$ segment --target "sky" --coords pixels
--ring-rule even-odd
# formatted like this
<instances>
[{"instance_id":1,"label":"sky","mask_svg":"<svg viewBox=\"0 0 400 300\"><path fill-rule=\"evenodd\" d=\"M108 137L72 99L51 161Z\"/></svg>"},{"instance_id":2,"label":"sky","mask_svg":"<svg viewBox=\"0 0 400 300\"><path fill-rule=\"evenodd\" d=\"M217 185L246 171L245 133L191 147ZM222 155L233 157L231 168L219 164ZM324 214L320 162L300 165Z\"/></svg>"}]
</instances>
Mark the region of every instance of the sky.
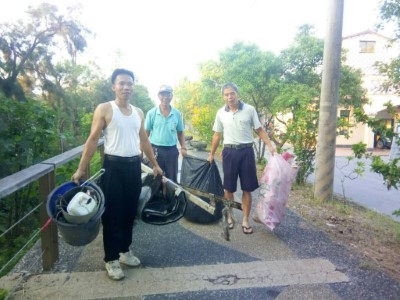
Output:
<instances>
[{"instance_id":1,"label":"sky","mask_svg":"<svg viewBox=\"0 0 400 300\"><path fill-rule=\"evenodd\" d=\"M236 42L256 43L262 51L272 51L277 54L291 44L299 26L307 23L315 26L317 36L324 38L327 25L328 7L332 0L152 0L113 0L109 1L77 0L48 0L47 2L57 5L61 12L65 7L81 3L80 22L95 33L95 38L89 40L86 56L96 61L105 75L109 76L114 68L121 67L133 70L139 83L148 88L150 98L156 101L158 87L164 83L175 87L185 77L194 80L198 79L198 64L210 60L218 59L219 53L230 47ZM344 0L344 10L342 35L347 36L374 28L379 19L379 0ZM15 0L7 2L7 8L0 11L0 22L22 19L26 16L25 12L29 5L36 5L44 1L32 0ZM387 31L382 34L391 35Z\"/></svg>"}]
</instances>

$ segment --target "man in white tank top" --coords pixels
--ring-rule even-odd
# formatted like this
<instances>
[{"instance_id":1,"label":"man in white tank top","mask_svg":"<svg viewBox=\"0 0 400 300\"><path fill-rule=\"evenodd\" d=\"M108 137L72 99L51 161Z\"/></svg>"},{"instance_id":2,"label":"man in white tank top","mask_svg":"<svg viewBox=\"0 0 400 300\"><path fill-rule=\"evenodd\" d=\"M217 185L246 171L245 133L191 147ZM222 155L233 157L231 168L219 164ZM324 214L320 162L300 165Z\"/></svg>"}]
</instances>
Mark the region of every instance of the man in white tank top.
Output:
<instances>
[{"instance_id":1,"label":"man in white tank top","mask_svg":"<svg viewBox=\"0 0 400 300\"><path fill-rule=\"evenodd\" d=\"M115 100L99 104L95 110L92 122L90 134L85 144L79 166L71 179L77 183L82 179L89 164L96 150L99 139L103 132L105 142L104 147L105 151L103 167L106 171L101 178L100 185L105 197L105 211L102 216L103 234L103 241L105 256L106 269L109 277L117 281L125 277L121 268L120 263L130 266L136 266L140 264L139 259L134 256L131 248L133 225L137 210L138 202L142 186L141 175L140 146L152 164L154 175L162 175L163 173L156 160L144 126L144 115L142 110L130 104L129 100L133 94L134 76L133 72L125 69L116 69L113 73L111 78L113 90L115 94Z\"/></svg>"}]
</instances>

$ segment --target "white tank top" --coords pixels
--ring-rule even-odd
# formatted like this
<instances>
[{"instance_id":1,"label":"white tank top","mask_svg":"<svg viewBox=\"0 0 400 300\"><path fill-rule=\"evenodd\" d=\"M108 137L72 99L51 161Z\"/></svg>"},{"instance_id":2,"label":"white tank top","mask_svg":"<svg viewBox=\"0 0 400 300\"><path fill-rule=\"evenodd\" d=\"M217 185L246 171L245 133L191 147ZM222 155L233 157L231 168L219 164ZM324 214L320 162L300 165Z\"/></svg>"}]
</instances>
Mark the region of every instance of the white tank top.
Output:
<instances>
[{"instance_id":1,"label":"white tank top","mask_svg":"<svg viewBox=\"0 0 400 300\"><path fill-rule=\"evenodd\" d=\"M111 121L103 131L105 140L104 147L104 153L106 154L124 157L132 157L140 154L140 139L139 134L141 123L141 119L135 108L131 104L130 106L132 111L131 115L127 116L124 115L114 101L110 101L112 108L112 116Z\"/></svg>"}]
</instances>

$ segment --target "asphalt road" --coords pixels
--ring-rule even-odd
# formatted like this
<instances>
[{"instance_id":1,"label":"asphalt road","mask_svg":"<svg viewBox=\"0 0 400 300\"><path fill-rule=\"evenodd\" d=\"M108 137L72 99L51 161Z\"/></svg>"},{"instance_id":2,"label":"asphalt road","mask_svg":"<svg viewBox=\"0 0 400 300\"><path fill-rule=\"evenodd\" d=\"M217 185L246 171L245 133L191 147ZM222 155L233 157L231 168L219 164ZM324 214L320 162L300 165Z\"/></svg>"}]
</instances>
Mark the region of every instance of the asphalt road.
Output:
<instances>
[{"instance_id":1,"label":"asphalt road","mask_svg":"<svg viewBox=\"0 0 400 300\"><path fill-rule=\"evenodd\" d=\"M357 160L350 160L343 156L336 156L334 180L334 193L344 196L348 199L377 212L389 216L395 220L400 221L400 217L392 215L393 211L400 209L400 190L392 188L389 191L383 183L383 177L376 173L370 171L369 161L371 160L365 159L358 160L359 161L365 163L365 171L363 176L357 176L353 172L357 165ZM310 183L314 183L314 173L307 178ZM388 161L389 157L387 156L382 156L383 161Z\"/></svg>"}]
</instances>

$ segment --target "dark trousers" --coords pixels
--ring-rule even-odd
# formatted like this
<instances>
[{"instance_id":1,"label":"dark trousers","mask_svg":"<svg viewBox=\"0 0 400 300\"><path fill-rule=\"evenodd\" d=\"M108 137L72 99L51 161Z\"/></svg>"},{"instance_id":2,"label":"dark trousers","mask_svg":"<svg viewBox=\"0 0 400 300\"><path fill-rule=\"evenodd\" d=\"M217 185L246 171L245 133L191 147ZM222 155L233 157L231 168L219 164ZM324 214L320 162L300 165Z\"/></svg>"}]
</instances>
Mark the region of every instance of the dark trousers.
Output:
<instances>
[{"instance_id":1,"label":"dark trousers","mask_svg":"<svg viewBox=\"0 0 400 300\"><path fill-rule=\"evenodd\" d=\"M166 177L176 183L177 183L178 166L178 162L179 152L176 146L166 147L164 147L153 145L152 144L154 151L156 154L157 161L160 167L164 172L165 177Z\"/></svg>"},{"instance_id":2,"label":"dark trousers","mask_svg":"<svg viewBox=\"0 0 400 300\"><path fill-rule=\"evenodd\" d=\"M102 216L103 234L103 242L105 254L104 261L106 262L119 259L119 253L123 253L129 251L129 247L132 242L132 232L135 217L137 213L138 201L141 191L142 186L141 179L141 166L139 157L133 161L116 161L108 159L106 155L103 166L105 171L101 178L100 185L105 197L105 211Z\"/></svg>"}]
</instances>

